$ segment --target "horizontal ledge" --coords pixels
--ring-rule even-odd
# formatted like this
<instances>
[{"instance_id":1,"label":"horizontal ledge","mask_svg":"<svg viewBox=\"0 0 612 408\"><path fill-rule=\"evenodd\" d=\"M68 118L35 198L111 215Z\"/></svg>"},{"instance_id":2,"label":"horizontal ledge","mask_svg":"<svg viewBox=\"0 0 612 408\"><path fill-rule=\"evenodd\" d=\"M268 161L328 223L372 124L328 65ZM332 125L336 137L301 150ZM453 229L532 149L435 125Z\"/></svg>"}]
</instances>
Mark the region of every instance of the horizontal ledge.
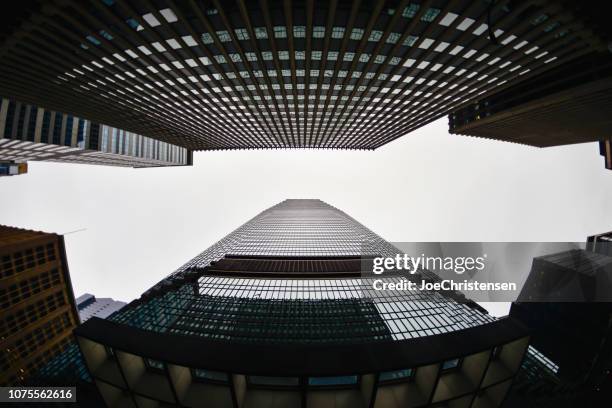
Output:
<instances>
[{"instance_id":1,"label":"horizontal ledge","mask_svg":"<svg viewBox=\"0 0 612 408\"><path fill-rule=\"evenodd\" d=\"M192 336L155 332L133 327L108 320L93 317L75 329L74 334L115 349L181 366L252 375L291 376L322 376L364 374L423 366L469 355L528 336L528 329L513 318L508 317L476 327L442 334L400 341L384 341L355 344L255 344L213 340Z\"/></svg>"}]
</instances>

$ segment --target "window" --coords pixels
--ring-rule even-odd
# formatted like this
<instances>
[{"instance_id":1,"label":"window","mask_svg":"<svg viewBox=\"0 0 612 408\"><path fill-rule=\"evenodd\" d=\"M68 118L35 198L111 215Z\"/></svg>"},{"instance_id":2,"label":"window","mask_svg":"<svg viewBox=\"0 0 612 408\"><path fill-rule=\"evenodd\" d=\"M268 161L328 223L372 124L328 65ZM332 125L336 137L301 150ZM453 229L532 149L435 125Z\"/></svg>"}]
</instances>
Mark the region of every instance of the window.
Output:
<instances>
[{"instance_id":1,"label":"window","mask_svg":"<svg viewBox=\"0 0 612 408\"><path fill-rule=\"evenodd\" d=\"M275 38L287 38L287 36L286 27L282 26L275 26L274 29L274 34Z\"/></svg>"},{"instance_id":2,"label":"window","mask_svg":"<svg viewBox=\"0 0 612 408\"><path fill-rule=\"evenodd\" d=\"M374 63L381 64L385 62L386 56L382 55L377 55L374 60Z\"/></svg>"},{"instance_id":3,"label":"window","mask_svg":"<svg viewBox=\"0 0 612 408\"><path fill-rule=\"evenodd\" d=\"M531 22L533 25L537 25L549 19L548 15L544 14L541 14L536 18L531 21Z\"/></svg>"},{"instance_id":4,"label":"window","mask_svg":"<svg viewBox=\"0 0 612 408\"><path fill-rule=\"evenodd\" d=\"M368 41L372 41L374 42L378 41L382 38L383 32L378 30L372 30L369 38Z\"/></svg>"},{"instance_id":5,"label":"window","mask_svg":"<svg viewBox=\"0 0 612 408\"><path fill-rule=\"evenodd\" d=\"M313 38L324 38L325 32L325 27L323 26L314 26L313 29Z\"/></svg>"},{"instance_id":6,"label":"window","mask_svg":"<svg viewBox=\"0 0 612 408\"><path fill-rule=\"evenodd\" d=\"M458 359L453 359L445 361L442 364L441 371L448 371L453 370L459 368L461 363L461 359L456 358Z\"/></svg>"},{"instance_id":7,"label":"window","mask_svg":"<svg viewBox=\"0 0 612 408\"><path fill-rule=\"evenodd\" d=\"M385 372L381 372L379 376L379 382L393 382L406 380L411 379L414 375L415 370L409 369L403 369L399 370Z\"/></svg>"},{"instance_id":8,"label":"window","mask_svg":"<svg viewBox=\"0 0 612 408\"><path fill-rule=\"evenodd\" d=\"M227 31L223 30L219 31L216 32L216 33L218 37L221 42L229 42L231 41L231 37Z\"/></svg>"},{"instance_id":9,"label":"window","mask_svg":"<svg viewBox=\"0 0 612 408\"><path fill-rule=\"evenodd\" d=\"M254 32L255 30L255 37L258 39L267 39L268 37L268 35L265 27L255 27Z\"/></svg>"},{"instance_id":10,"label":"window","mask_svg":"<svg viewBox=\"0 0 612 408\"><path fill-rule=\"evenodd\" d=\"M358 384L358 375L348 376L324 377L308 377L308 385L313 386L327 386L331 387L338 386L350 386Z\"/></svg>"},{"instance_id":11,"label":"window","mask_svg":"<svg viewBox=\"0 0 612 408\"><path fill-rule=\"evenodd\" d=\"M399 40L401 38L401 34L399 33L391 32L393 33L390 33L386 41L386 43L392 44L396 44Z\"/></svg>"},{"instance_id":12,"label":"window","mask_svg":"<svg viewBox=\"0 0 612 408\"><path fill-rule=\"evenodd\" d=\"M250 385L260 386L283 387L294 387L299 385L299 381L298 377L281 377L259 376L248 376L247 379Z\"/></svg>"},{"instance_id":13,"label":"window","mask_svg":"<svg viewBox=\"0 0 612 408\"><path fill-rule=\"evenodd\" d=\"M211 44L214 42L211 35L209 33L206 33L202 34L202 40L204 44Z\"/></svg>"},{"instance_id":14,"label":"window","mask_svg":"<svg viewBox=\"0 0 612 408\"><path fill-rule=\"evenodd\" d=\"M331 37L335 39L341 39L343 38L345 29L342 27L333 27Z\"/></svg>"},{"instance_id":15,"label":"window","mask_svg":"<svg viewBox=\"0 0 612 408\"><path fill-rule=\"evenodd\" d=\"M147 358L144 359L144 360L146 368L155 371L164 371L165 366L164 363L158 360Z\"/></svg>"},{"instance_id":16,"label":"window","mask_svg":"<svg viewBox=\"0 0 612 408\"><path fill-rule=\"evenodd\" d=\"M244 28L239 28L234 30L237 38L239 39L237 40L248 40L249 38L249 36L247 30Z\"/></svg>"},{"instance_id":17,"label":"window","mask_svg":"<svg viewBox=\"0 0 612 408\"><path fill-rule=\"evenodd\" d=\"M434 8L429 8L423 15L421 18L421 21L428 22L432 22L438 15L441 11L440 9Z\"/></svg>"},{"instance_id":18,"label":"window","mask_svg":"<svg viewBox=\"0 0 612 408\"><path fill-rule=\"evenodd\" d=\"M294 26L293 29L293 34L295 38L305 38L305 33L306 31L305 26Z\"/></svg>"},{"instance_id":19,"label":"window","mask_svg":"<svg viewBox=\"0 0 612 408\"><path fill-rule=\"evenodd\" d=\"M207 381L220 383L224 383L228 382L228 375L225 373L216 371L201 369L192 369L192 377L197 380L203 381Z\"/></svg>"},{"instance_id":20,"label":"window","mask_svg":"<svg viewBox=\"0 0 612 408\"><path fill-rule=\"evenodd\" d=\"M420 5L416 4L410 4L410 5L406 7L402 13L402 16L407 18L411 18L415 16L418 11L420 7Z\"/></svg>"},{"instance_id":21,"label":"window","mask_svg":"<svg viewBox=\"0 0 612 408\"><path fill-rule=\"evenodd\" d=\"M363 38L364 30L359 28L354 28L351 32L350 39L355 40L360 40Z\"/></svg>"},{"instance_id":22,"label":"window","mask_svg":"<svg viewBox=\"0 0 612 408\"><path fill-rule=\"evenodd\" d=\"M406 46L412 46L417 41L418 37L410 35L404 40L403 45Z\"/></svg>"}]
</instances>

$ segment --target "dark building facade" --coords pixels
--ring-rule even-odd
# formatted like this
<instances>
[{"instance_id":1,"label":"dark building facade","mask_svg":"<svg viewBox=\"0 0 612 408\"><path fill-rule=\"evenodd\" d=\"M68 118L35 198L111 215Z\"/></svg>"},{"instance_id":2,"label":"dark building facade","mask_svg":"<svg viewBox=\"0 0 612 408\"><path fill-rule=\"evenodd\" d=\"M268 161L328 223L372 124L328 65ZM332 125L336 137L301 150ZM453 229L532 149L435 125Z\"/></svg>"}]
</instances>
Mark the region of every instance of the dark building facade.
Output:
<instances>
[{"instance_id":1,"label":"dark building facade","mask_svg":"<svg viewBox=\"0 0 612 408\"><path fill-rule=\"evenodd\" d=\"M600 150L600 155L604 157L605 168L608 169L612 170L612 137L608 137L608 138L599 142Z\"/></svg>"},{"instance_id":2,"label":"dark building facade","mask_svg":"<svg viewBox=\"0 0 612 408\"><path fill-rule=\"evenodd\" d=\"M72 331L79 323L79 318L74 301L65 253L63 237L59 235L4 226L0 226L0 296L2 307L0 340L2 352L0 356L0 385L16 385L23 384L44 365L74 343Z\"/></svg>"},{"instance_id":3,"label":"dark building facade","mask_svg":"<svg viewBox=\"0 0 612 408\"><path fill-rule=\"evenodd\" d=\"M0 95L55 110L195 150L292 147L374 149L439 118L584 55L606 49L606 41L592 29L570 1L279 1L193 2L121 0L69 1L43 3L25 2L14 15L22 20L16 22L7 17L0 38Z\"/></svg>"},{"instance_id":4,"label":"dark building facade","mask_svg":"<svg viewBox=\"0 0 612 408\"><path fill-rule=\"evenodd\" d=\"M510 407L546 407L605 406L612 397L612 303L610 299L611 287L605 284L612 278L612 253L608 233L589 237L586 250L577 249L534 259L532 270L517 302L512 304L510 316L526 325L531 330L531 346L510 396Z\"/></svg>"},{"instance_id":5,"label":"dark building facade","mask_svg":"<svg viewBox=\"0 0 612 408\"><path fill-rule=\"evenodd\" d=\"M108 406L261 407L412 407L425 406L500 407L525 354L529 339L525 328L512 319L495 319L472 301L442 292L399 292L383 295L376 292L367 278L361 278L363 257L395 255L399 250L343 212L319 200L286 200L259 214L183 266L108 319L91 318L75 331L87 368ZM423 270L418 277L435 280L435 275Z\"/></svg>"},{"instance_id":6,"label":"dark building facade","mask_svg":"<svg viewBox=\"0 0 612 408\"><path fill-rule=\"evenodd\" d=\"M606 151L612 131L612 58L609 51L604 54L592 53L577 59L570 63L546 72L479 100L451 114L449 120L451 133L483 137L541 147L545 147L578 143L601 141L601 153L606 157L606 167L610 166L609 148Z\"/></svg>"}]
</instances>

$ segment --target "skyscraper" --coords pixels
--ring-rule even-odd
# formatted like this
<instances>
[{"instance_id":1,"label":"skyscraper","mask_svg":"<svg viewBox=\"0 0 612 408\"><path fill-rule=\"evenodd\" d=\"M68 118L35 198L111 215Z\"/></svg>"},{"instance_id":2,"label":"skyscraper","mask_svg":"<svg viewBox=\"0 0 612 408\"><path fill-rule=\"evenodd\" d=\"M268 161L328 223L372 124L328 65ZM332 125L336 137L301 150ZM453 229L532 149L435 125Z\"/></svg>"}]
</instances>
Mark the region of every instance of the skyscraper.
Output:
<instances>
[{"instance_id":1,"label":"skyscraper","mask_svg":"<svg viewBox=\"0 0 612 408\"><path fill-rule=\"evenodd\" d=\"M14 17L26 20L22 25L6 17L1 37L0 95L57 110L195 150L290 147L375 149L415 129L513 85L570 62L586 54L607 52L607 40L598 27L583 10L595 8L572 1L344 1L208 1L196 2L116 0L70 0L48 4L24 3Z\"/></svg>"},{"instance_id":2,"label":"skyscraper","mask_svg":"<svg viewBox=\"0 0 612 408\"><path fill-rule=\"evenodd\" d=\"M72 331L79 323L79 318L74 301L65 253L63 237L59 235L4 226L0 226L0 294L2 312L0 320L0 384L17 385L24 382L39 369L69 346L73 340Z\"/></svg>"},{"instance_id":3,"label":"skyscraper","mask_svg":"<svg viewBox=\"0 0 612 408\"><path fill-rule=\"evenodd\" d=\"M529 275L519 297L519 301L512 304L510 315L531 329L531 345L527 356L511 394L509 407L568 408L580 405L589 406L605 406L612 396L612 305L610 301L612 288L608 283L612 277L612 255L610 233L588 236L586 250L576 249L535 258Z\"/></svg>"},{"instance_id":4,"label":"skyscraper","mask_svg":"<svg viewBox=\"0 0 612 408\"><path fill-rule=\"evenodd\" d=\"M53 111L7 99L0 99L0 163L5 162L22 167L23 172L27 171L26 161L31 160L133 167L155 167L192 165L192 152L185 148L93 122L67 114Z\"/></svg>"},{"instance_id":5,"label":"skyscraper","mask_svg":"<svg viewBox=\"0 0 612 408\"><path fill-rule=\"evenodd\" d=\"M399 250L345 213L319 200L287 200L265 210L178 269L168 277L108 319L91 318L75 331L84 359L101 395L109 406L145 406L163 404L187 406L244 407L271 406L286 407L412 407L445 404L462 407L500 406L527 349L528 337L525 328L511 319L494 319L474 303L452 292L395 292L390 295L376 294L366 278L361 279L362 260L374 256L394 256ZM434 274L420 270L420 278L435 280Z\"/></svg>"},{"instance_id":6,"label":"skyscraper","mask_svg":"<svg viewBox=\"0 0 612 408\"><path fill-rule=\"evenodd\" d=\"M0 161L0 176L11 176L16 175L23 174L27 173L27 163L18 162L10 161Z\"/></svg>"},{"instance_id":7,"label":"skyscraper","mask_svg":"<svg viewBox=\"0 0 612 408\"><path fill-rule=\"evenodd\" d=\"M610 158L606 151L612 131L612 121L609 116L612 109L612 58L609 51L605 53L590 53L562 66L551 69L520 83L512 85L491 95L485 96L452 113L449 118L451 133L476 136L542 147L554 146L597 141L601 141L601 152L606 159L606 166L610 167Z\"/></svg>"},{"instance_id":8,"label":"skyscraper","mask_svg":"<svg viewBox=\"0 0 612 408\"><path fill-rule=\"evenodd\" d=\"M600 148L600 155L604 157L605 168L608 169L612 170L612 137L608 138L599 142Z\"/></svg>"},{"instance_id":9,"label":"skyscraper","mask_svg":"<svg viewBox=\"0 0 612 408\"><path fill-rule=\"evenodd\" d=\"M76 303L81 322L84 322L92 317L106 318L122 308L127 303L114 300L110 298L98 298L91 294L86 293L80 296L76 299Z\"/></svg>"}]
</instances>

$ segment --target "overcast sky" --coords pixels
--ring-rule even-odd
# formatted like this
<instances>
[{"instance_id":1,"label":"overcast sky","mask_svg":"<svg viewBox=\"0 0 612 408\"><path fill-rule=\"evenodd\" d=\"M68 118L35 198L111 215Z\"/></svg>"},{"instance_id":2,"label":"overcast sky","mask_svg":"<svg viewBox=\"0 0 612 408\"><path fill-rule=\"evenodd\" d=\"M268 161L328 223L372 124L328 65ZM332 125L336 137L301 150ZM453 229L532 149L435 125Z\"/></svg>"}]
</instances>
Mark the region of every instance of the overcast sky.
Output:
<instances>
[{"instance_id":1,"label":"overcast sky","mask_svg":"<svg viewBox=\"0 0 612 408\"><path fill-rule=\"evenodd\" d=\"M69 164L30 162L27 175L0 178L0 224L58 233L86 229L66 236L67 253L75 296L88 292L98 296L130 301L175 269L262 210L287 198L319 198L341 209L389 241L584 241L587 235L612 230L612 171L606 170L596 143L543 149L448 134L445 118L373 151L279 150L198 152L194 155L194 167L137 169Z\"/></svg>"}]
</instances>

